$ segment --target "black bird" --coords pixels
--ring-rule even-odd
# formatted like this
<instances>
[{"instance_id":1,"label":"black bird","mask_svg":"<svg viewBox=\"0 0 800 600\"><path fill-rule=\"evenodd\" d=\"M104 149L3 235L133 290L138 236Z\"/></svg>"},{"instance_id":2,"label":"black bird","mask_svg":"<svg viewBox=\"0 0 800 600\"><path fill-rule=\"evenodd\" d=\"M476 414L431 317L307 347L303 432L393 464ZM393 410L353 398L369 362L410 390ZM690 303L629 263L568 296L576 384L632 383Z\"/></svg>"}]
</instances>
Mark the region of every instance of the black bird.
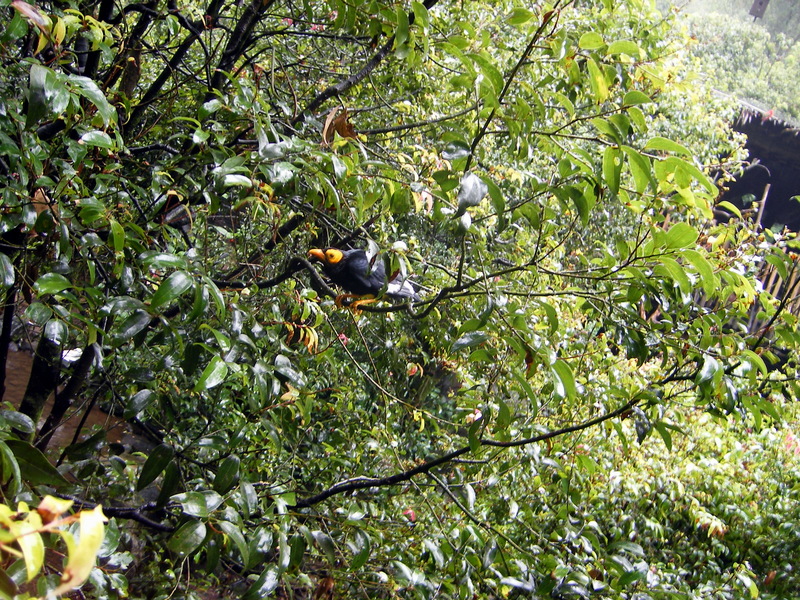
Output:
<instances>
[{"instance_id":1,"label":"black bird","mask_svg":"<svg viewBox=\"0 0 800 600\"><path fill-rule=\"evenodd\" d=\"M333 282L354 296L367 296L378 297L385 288L384 295L394 300L420 300L411 281L405 280L399 281L395 280L387 282L384 264L378 259L371 264L365 251L360 249L346 250L341 250L334 248L320 249L316 248L309 250L309 256L320 261L324 272Z\"/></svg>"}]
</instances>

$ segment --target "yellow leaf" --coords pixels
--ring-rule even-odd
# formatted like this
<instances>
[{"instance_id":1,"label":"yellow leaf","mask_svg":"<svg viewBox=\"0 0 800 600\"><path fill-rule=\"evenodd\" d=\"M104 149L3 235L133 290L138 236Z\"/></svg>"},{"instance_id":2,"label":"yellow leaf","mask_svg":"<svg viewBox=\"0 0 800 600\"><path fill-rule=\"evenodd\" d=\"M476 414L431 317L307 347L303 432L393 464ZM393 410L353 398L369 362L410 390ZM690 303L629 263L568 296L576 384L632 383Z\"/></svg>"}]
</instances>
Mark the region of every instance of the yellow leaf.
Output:
<instances>
[{"instance_id":1,"label":"yellow leaf","mask_svg":"<svg viewBox=\"0 0 800 600\"><path fill-rule=\"evenodd\" d=\"M38 506L37 511L42 518L43 523L47 524L59 518L72 507L73 501L53 497L48 495L42 501Z\"/></svg>"},{"instance_id":2,"label":"yellow leaf","mask_svg":"<svg viewBox=\"0 0 800 600\"><path fill-rule=\"evenodd\" d=\"M69 557L67 566L62 576L61 584L50 593L55 596L61 595L73 589L80 587L86 580L95 564L96 557L104 538L104 524L107 520L102 512L102 508L99 504L93 511L81 511L80 516L80 536L77 545L72 535L65 531L61 532L62 536L67 544Z\"/></svg>"},{"instance_id":3,"label":"yellow leaf","mask_svg":"<svg viewBox=\"0 0 800 600\"><path fill-rule=\"evenodd\" d=\"M17 542L22 552L25 561L27 576L27 580L29 581L38 574L43 564L44 558L44 546L39 532L42 527L42 522L41 518L37 512L29 512L25 520L18 523L14 532L17 536Z\"/></svg>"}]
</instances>

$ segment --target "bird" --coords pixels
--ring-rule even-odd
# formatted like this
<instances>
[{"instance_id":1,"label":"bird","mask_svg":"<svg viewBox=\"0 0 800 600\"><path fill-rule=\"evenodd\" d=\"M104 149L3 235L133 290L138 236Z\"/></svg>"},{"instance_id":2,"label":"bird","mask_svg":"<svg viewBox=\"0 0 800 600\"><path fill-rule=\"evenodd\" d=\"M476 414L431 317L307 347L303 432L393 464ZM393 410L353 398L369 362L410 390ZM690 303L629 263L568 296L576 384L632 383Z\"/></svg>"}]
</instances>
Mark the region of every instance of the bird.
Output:
<instances>
[{"instance_id":1,"label":"bird","mask_svg":"<svg viewBox=\"0 0 800 600\"><path fill-rule=\"evenodd\" d=\"M335 248L314 248L308 251L308 256L321 262L324 272L332 282L350 293L345 295L337 297L337 304L341 305L341 300L346 297L356 297L367 296L372 298L358 301L358 305L372 301L382 295L394 300L409 300L416 301L420 299L413 284L408 279L387 281L385 269L383 262L378 260L372 264L365 251L360 249L342 250Z\"/></svg>"}]
</instances>

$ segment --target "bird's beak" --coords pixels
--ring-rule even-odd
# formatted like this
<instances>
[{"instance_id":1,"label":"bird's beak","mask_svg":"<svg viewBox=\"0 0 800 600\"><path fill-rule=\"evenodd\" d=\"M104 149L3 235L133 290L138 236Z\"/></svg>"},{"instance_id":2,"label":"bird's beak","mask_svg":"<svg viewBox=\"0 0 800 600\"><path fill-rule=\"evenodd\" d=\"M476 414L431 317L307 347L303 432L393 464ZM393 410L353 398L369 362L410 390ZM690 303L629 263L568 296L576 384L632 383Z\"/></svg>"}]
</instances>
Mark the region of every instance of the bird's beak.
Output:
<instances>
[{"instance_id":1,"label":"bird's beak","mask_svg":"<svg viewBox=\"0 0 800 600\"><path fill-rule=\"evenodd\" d=\"M315 248L308 251L308 256L311 258L315 258L320 261L326 262L325 257L324 251L321 249Z\"/></svg>"}]
</instances>

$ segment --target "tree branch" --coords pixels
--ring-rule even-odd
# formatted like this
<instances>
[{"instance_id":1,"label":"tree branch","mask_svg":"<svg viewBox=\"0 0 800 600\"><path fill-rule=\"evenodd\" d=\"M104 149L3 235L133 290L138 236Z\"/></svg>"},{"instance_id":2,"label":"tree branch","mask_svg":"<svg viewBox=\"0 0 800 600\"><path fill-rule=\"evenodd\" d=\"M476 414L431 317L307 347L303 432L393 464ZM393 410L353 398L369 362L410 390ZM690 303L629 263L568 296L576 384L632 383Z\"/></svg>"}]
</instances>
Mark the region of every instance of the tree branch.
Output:
<instances>
[{"instance_id":1,"label":"tree branch","mask_svg":"<svg viewBox=\"0 0 800 600\"><path fill-rule=\"evenodd\" d=\"M420 474L425 474L438 467L444 465L461 456L471 451L470 446L465 446L433 460L424 463L406 471L382 478L372 478L362 477L341 482L313 496L298 500L293 507L298 508L308 508L335 495L356 491L361 489L383 487L394 485L405 482ZM601 423L620 416L640 402L642 398L636 397L615 410L585 422L516 441L503 442L487 439L480 440L480 446L507 448L522 446L538 442L590 428Z\"/></svg>"},{"instance_id":2,"label":"tree branch","mask_svg":"<svg viewBox=\"0 0 800 600\"><path fill-rule=\"evenodd\" d=\"M392 35L387 40L373 56L360 70L341 81L328 87L315 97L305 109L301 110L297 116L290 122L293 126L303 120L308 113L312 113L330 98L343 94L366 78L386 57L392 49L396 36ZM436 4L438 0L426 0L423 4L428 10ZM413 24L415 17L413 12L408 15L409 25Z\"/></svg>"},{"instance_id":3,"label":"tree branch","mask_svg":"<svg viewBox=\"0 0 800 600\"><path fill-rule=\"evenodd\" d=\"M228 43L224 51L210 82L209 91L206 95L205 101L213 100L215 91L221 90L226 80L226 74L232 71L236 63L252 40L252 33L259 20L266 10L274 4L274 0L252 0L245 10L228 39Z\"/></svg>"}]
</instances>

